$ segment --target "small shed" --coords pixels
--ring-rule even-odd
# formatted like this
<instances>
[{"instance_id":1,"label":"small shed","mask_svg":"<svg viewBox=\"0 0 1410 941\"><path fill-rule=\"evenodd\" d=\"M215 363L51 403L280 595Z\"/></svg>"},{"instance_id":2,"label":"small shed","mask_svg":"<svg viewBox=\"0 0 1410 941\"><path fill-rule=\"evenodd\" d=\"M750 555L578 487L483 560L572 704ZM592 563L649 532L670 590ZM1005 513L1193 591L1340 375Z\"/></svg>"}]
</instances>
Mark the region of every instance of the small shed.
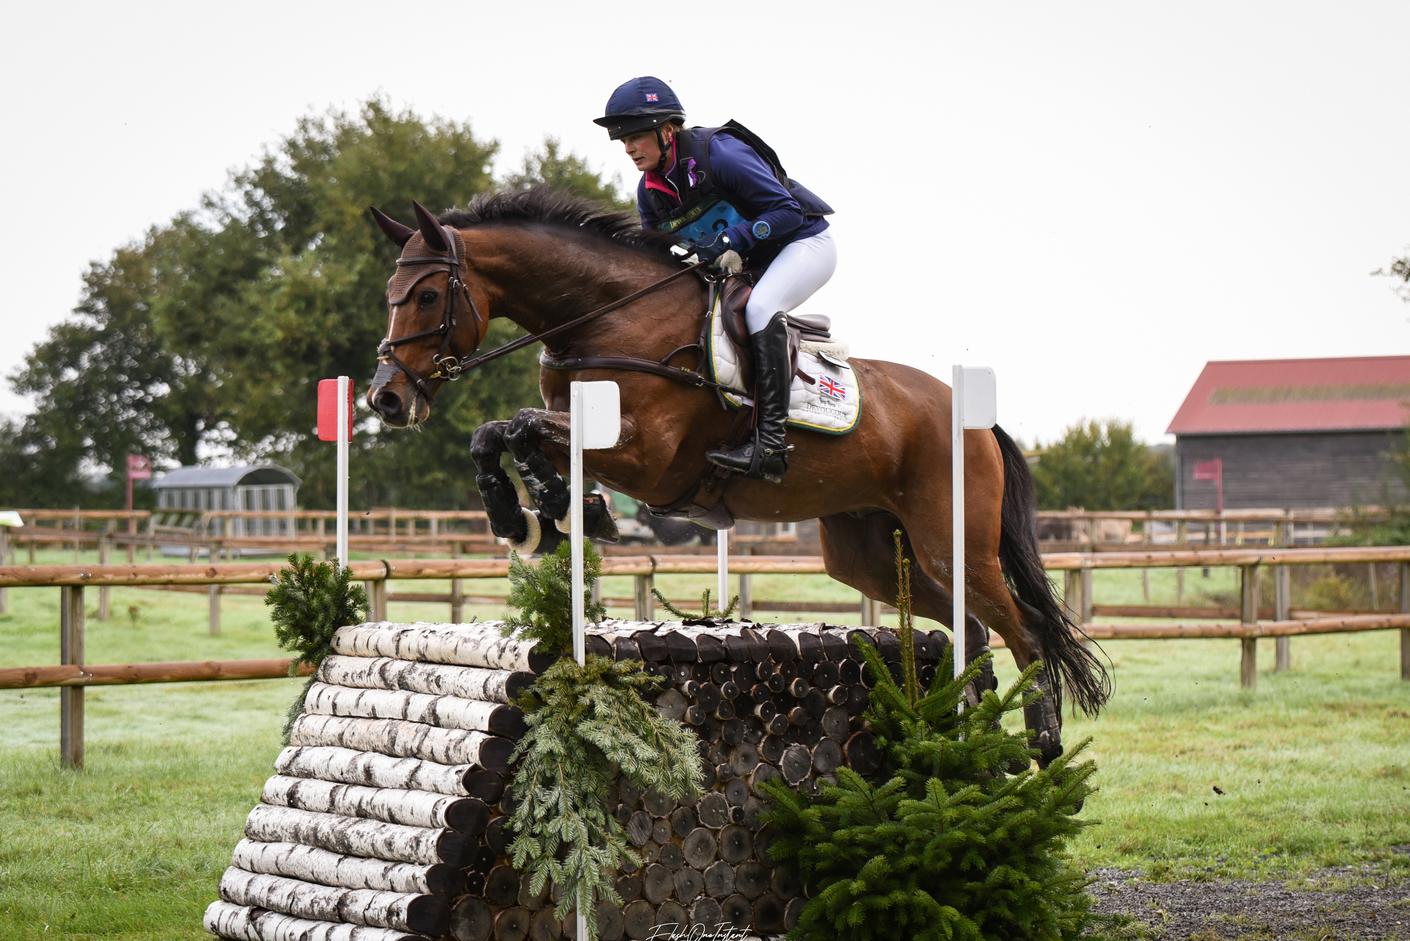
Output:
<instances>
[{"instance_id":1,"label":"small shed","mask_svg":"<svg viewBox=\"0 0 1410 941\"><path fill-rule=\"evenodd\" d=\"M1213 477L1220 477L1225 508L1263 508L1350 507L1398 503L1410 497L1396 463L1396 450L1405 445L1410 416L1410 356L1371 356L1363 357L1208 362L1167 430L1176 437L1176 506L1182 509L1213 509L1217 498Z\"/></svg>"},{"instance_id":2,"label":"small shed","mask_svg":"<svg viewBox=\"0 0 1410 941\"><path fill-rule=\"evenodd\" d=\"M229 467L180 467L167 472L151 485L156 494L158 512L200 514L211 511L291 512L297 509L297 492L301 481L291 470L272 464L260 464ZM295 536L294 519L290 516L277 518L232 519L220 531L229 536Z\"/></svg>"}]
</instances>

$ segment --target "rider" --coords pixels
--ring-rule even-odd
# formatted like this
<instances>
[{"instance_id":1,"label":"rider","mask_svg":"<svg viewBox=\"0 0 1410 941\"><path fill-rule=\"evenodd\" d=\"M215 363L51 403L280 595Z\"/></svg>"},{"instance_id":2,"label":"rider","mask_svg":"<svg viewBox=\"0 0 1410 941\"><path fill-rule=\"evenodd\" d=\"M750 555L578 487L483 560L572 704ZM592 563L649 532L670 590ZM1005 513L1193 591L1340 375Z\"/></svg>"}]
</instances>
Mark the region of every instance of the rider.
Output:
<instances>
[{"instance_id":1,"label":"rider","mask_svg":"<svg viewBox=\"0 0 1410 941\"><path fill-rule=\"evenodd\" d=\"M626 154L643 173L636 195L643 228L681 235L689 260L701 261L722 274L736 274L747 264L758 279L744 311L752 345L757 404L756 430L753 439L737 447L708 452L711 462L747 476L778 480L786 468L785 426L792 376L785 317L828 281L836 267L836 250L826 217L834 210L811 192L787 177L773 149L734 120L720 127L684 127L685 112L675 92L659 78L636 77L617 87L608 100L604 115L594 121L608 130L610 139L623 141Z\"/></svg>"}]
</instances>

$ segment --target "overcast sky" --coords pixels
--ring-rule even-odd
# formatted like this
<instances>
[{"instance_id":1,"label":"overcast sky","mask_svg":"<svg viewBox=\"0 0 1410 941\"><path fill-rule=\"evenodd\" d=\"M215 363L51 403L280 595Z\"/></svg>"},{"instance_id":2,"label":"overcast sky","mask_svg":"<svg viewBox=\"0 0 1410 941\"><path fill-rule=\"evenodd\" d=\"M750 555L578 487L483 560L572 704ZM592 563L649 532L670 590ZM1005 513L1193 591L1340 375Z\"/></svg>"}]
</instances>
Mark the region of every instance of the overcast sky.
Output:
<instances>
[{"instance_id":1,"label":"overcast sky","mask_svg":"<svg viewBox=\"0 0 1410 941\"><path fill-rule=\"evenodd\" d=\"M617 82L641 73L670 80L696 124L738 118L772 143L793 175L832 203L839 272L805 309L829 315L856 355L902 360L947 379L954 361L998 371L1001 422L1023 440L1050 439L1081 416L1133 419L1142 438L1158 441L1205 360L1410 352L1410 310L1373 271L1410 246L1410 2L967 3L429 4L285 3L63 3L12 7L0 66L4 203L11 214L0 239L0 281L7 289L0 371L7 376L76 302L86 266L187 208L313 112L353 107L375 93L424 115L468 119L477 134L500 141L502 172L551 134L610 173L635 173L592 120ZM383 319L379 297L347 316ZM0 413L27 410L5 384Z\"/></svg>"}]
</instances>

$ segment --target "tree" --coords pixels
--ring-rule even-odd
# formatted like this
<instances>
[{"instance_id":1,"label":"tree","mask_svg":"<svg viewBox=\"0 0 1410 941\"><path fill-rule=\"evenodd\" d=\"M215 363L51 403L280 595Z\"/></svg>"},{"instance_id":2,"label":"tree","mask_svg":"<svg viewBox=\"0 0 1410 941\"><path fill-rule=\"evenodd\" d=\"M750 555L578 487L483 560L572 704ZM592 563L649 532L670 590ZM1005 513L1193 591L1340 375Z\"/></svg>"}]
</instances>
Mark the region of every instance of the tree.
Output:
<instances>
[{"instance_id":1,"label":"tree","mask_svg":"<svg viewBox=\"0 0 1410 941\"><path fill-rule=\"evenodd\" d=\"M300 502L312 506L332 505L334 468L327 449L314 441L314 380L346 373L365 388L385 326L385 283L398 252L367 218L369 204L406 219L414 199L435 210L461 205L497 184L489 171L498 143L476 138L467 122L424 119L374 98L352 113L337 111L311 116L198 205L91 267L72 318L54 327L12 379L14 388L37 403L33 414L0 430L11 464L25 456L27 472L6 478L7 501L71 503L81 467L103 466L120 475L127 451L192 465L213 448L243 459L283 462L304 479ZM374 420L359 428L351 483L358 502L466 506L473 496L468 434L481 423L538 402L536 351L528 349L489 364L438 394L436 422L421 436L384 430ZM541 181L622 207L615 185L594 175L584 162L549 139L505 183L517 188ZM486 344L502 343L518 331L511 323L495 323Z\"/></svg>"},{"instance_id":2,"label":"tree","mask_svg":"<svg viewBox=\"0 0 1410 941\"><path fill-rule=\"evenodd\" d=\"M1119 510L1163 508L1171 505L1174 486L1174 471L1171 457L1136 441L1131 423L1109 418L1105 421L1089 420L1069 426L1059 441L1043 449L1033 470L1039 506L1043 509L1084 508L1090 510Z\"/></svg>"}]
</instances>

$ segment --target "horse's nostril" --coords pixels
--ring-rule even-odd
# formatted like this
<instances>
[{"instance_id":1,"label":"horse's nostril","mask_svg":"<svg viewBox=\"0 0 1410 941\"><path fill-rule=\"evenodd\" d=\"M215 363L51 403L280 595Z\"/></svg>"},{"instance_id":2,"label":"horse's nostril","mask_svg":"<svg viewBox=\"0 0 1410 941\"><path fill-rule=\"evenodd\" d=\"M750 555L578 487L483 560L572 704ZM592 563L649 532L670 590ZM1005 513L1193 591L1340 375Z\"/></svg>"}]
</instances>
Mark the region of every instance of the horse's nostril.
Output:
<instances>
[{"instance_id":1,"label":"horse's nostril","mask_svg":"<svg viewBox=\"0 0 1410 941\"><path fill-rule=\"evenodd\" d=\"M384 388L375 393L372 404L375 410L384 415L391 416L399 414L403 408L402 400L395 392Z\"/></svg>"}]
</instances>

